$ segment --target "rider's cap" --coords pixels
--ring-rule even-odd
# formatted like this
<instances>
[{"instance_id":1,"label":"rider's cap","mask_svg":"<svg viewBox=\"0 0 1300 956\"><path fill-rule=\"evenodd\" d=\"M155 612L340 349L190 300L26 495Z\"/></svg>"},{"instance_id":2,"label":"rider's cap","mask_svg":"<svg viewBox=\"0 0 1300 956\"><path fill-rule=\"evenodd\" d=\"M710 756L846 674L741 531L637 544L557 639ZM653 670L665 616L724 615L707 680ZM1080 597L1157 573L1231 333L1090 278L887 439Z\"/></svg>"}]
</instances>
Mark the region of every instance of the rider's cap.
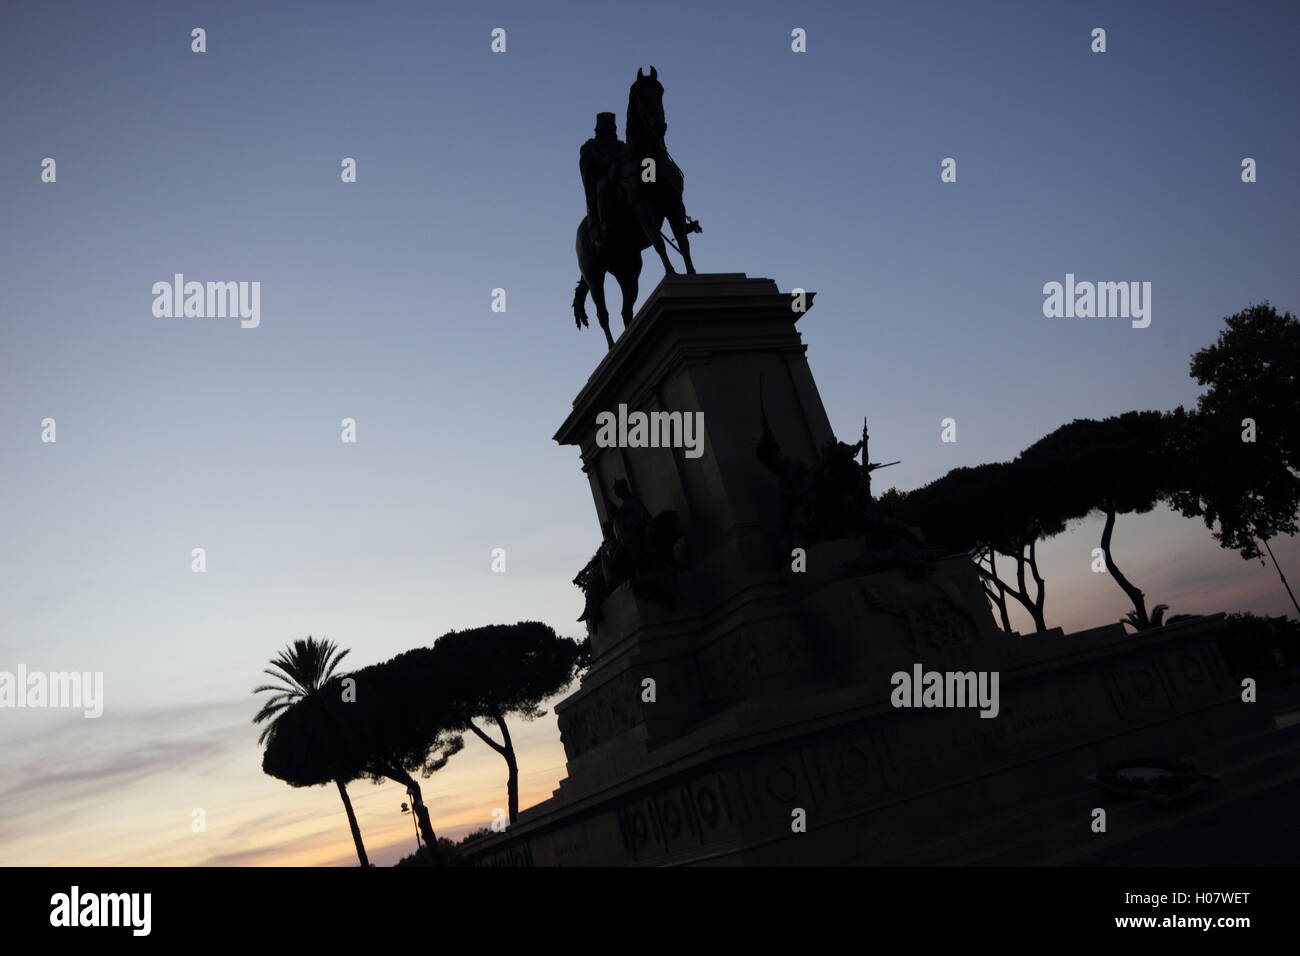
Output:
<instances>
[{"instance_id":1,"label":"rider's cap","mask_svg":"<svg viewBox=\"0 0 1300 956\"><path fill-rule=\"evenodd\" d=\"M597 114L596 121L595 131L598 135L604 133L613 135L616 134L616 117L614 113L610 112L601 112Z\"/></svg>"}]
</instances>

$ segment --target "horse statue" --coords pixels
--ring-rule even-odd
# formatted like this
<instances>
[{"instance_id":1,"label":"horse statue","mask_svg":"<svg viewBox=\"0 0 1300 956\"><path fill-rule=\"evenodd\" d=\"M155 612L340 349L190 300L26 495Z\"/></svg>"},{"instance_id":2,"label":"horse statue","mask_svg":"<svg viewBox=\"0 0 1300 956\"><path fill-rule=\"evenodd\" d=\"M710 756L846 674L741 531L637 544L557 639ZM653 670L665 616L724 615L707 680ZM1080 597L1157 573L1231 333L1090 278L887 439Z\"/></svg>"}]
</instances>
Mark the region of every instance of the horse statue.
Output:
<instances>
[{"instance_id":1,"label":"horse statue","mask_svg":"<svg viewBox=\"0 0 1300 956\"><path fill-rule=\"evenodd\" d=\"M603 241L596 241L591 223L585 216L577 228L576 251L581 277L576 287L573 305L576 327L589 326L584 305L589 292L610 350L614 345L604 293L605 275L613 274L620 287L623 299L621 312L625 329L632 320L644 250L653 245L668 275L677 272L667 254L661 227L667 219L688 274L696 274L690 252L688 233L702 231L699 223L687 216L683 202L684 176L666 149L664 138L667 128L663 106L663 89L654 66L647 77L640 69L630 91L625 127L627 151L609 198Z\"/></svg>"}]
</instances>

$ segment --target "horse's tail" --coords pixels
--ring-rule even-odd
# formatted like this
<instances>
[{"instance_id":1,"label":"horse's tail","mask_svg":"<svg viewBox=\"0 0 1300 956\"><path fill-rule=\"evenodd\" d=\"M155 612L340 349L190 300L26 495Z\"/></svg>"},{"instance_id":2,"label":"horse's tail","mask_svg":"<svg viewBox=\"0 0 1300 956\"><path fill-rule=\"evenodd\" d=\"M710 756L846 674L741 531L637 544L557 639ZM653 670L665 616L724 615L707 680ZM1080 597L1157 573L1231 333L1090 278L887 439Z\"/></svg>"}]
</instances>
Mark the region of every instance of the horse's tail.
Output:
<instances>
[{"instance_id":1,"label":"horse's tail","mask_svg":"<svg viewBox=\"0 0 1300 956\"><path fill-rule=\"evenodd\" d=\"M586 297L589 291L589 287L585 277L580 277L576 287L573 302L573 308L576 326L579 330L589 325L584 305Z\"/></svg>"}]
</instances>

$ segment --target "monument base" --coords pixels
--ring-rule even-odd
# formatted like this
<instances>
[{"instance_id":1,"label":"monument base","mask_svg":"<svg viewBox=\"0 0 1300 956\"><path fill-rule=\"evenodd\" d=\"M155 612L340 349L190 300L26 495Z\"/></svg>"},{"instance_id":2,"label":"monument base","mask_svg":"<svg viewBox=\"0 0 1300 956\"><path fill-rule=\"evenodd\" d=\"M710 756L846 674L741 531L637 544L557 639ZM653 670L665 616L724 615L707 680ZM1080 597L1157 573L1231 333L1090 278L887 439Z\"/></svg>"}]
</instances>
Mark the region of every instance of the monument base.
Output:
<instances>
[{"instance_id":1,"label":"monument base","mask_svg":"<svg viewBox=\"0 0 1300 956\"><path fill-rule=\"evenodd\" d=\"M830 679L737 704L660 748L633 747L574 765L551 799L525 811L510 831L469 844L465 855L479 865L623 865L1030 864L1102 862L1204 815L1300 776L1300 725L1277 730L1266 706L1241 702L1239 683L1225 666L1217 645L1228 629L1222 617L1192 619L1134 639L1119 624L1067 637L1059 631L984 639L976 652L925 654L926 669L949 670L976 664L1000 672L1000 714L985 720L973 709L898 709L876 679L846 685ZM1178 759L1219 778L1216 784L1174 803L1156 803L1106 792L1091 778L1111 762L1144 757ZM1108 811L1106 833L1091 831L1096 808Z\"/></svg>"}]
</instances>

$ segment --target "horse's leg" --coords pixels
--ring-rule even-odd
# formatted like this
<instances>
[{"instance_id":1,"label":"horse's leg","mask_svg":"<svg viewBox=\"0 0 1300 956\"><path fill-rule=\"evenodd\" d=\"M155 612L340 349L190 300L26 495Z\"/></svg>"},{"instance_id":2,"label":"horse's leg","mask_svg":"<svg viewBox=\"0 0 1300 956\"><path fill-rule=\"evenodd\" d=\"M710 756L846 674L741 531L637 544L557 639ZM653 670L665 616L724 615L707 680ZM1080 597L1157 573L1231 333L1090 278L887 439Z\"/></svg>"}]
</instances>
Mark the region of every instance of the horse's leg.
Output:
<instances>
[{"instance_id":1,"label":"horse's leg","mask_svg":"<svg viewBox=\"0 0 1300 956\"><path fill-rule=\"evenodd\" d=\"M666 246L661 233L663 219L662 215L657 212L653 198L643 195L638 198L635 212L637 220L646 237L660 258L666 274L675 274L676 270L667 255Z\"/></svg>"},{"instance_id":2,"label":"horse's leg","mask_svg":"<svg viewBox=\"0 0 1300 956\"><path fill-rule=\"evenodd\" d=\"M588 222L585 216L579 225L576 236L575 249L580 275L574 295L573 308L577 329L589 326L585 308L585 298L590 290L591 284L588 279L588 274L591 268L592 252L588 239L589 233Z\"/></svg>"},{"instance_id":3,"label":"horse's leg","mask_svg":"<svg viewBox=\"0 0 1300 956\"><path fill-rule=\"evenodd\" d=\"M609 324L609 318L604 289L604 282L606 273L603 269L598 271L589 283L589 292L596 307L599 323L606 337L609 349L613 348L614 340L611 334Z\"/></svg>"},{"instance_id":4,"label":"horse's leg","mask_svg":"<svg viewBox=\"0 0 1300 956\"><path fill-rule=\"evenodd\" d=\"M634 307L639 289L639 276L642 266L641 258L639 252L615 273L622 295L622 307L621 312L625 329L629 327L634 315Z\"/></svg>"},{"instance_id":5,"label":"horse's leg","mask_svg":"<svg viewBox=\"0 0 1300 956\"><path fill-rule=\"evenodd\" d=\"M661 234L661 221L650 227L653 231L651 237L652 244L662 263L666 274L675 274L677 270L675 269L668 256L666 250L666 245Z\"/></svg>"},{"instance_id":6,"label":"horse's leg","mask_svg":"<svg viewBox=\"0 0 1300 956\"><path fill-rule=\"evenodd\" d=\"M696 274L691 255L684 205L679 205L673 210L669 219L670 225L679 250L684 260L687 274Z\"/></svg>"}]
</instances>

